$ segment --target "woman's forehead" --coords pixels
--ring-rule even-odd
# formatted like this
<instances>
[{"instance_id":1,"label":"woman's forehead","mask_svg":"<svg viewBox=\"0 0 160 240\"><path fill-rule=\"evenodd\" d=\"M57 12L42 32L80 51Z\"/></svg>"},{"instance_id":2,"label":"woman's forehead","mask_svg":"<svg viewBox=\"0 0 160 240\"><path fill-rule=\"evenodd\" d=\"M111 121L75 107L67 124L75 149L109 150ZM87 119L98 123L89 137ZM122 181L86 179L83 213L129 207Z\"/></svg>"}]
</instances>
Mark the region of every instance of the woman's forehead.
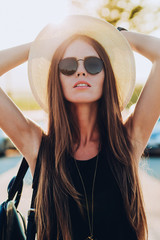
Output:
<instances>
[{"instance_id":1,"label":"woman's forehead","mask_svg":"<svg viewBox=\"0 0 160 240\"><path fill-rule=\"evenodd\" d=\"M64 54L63 57L71 57L82 58L88 56L97 56L97 57L99 56L95 49L94 49L92 45L84 40L80 39L77 39L75 40L71 43L70 44L66 49Z\"/></svg>"}]
</instances>

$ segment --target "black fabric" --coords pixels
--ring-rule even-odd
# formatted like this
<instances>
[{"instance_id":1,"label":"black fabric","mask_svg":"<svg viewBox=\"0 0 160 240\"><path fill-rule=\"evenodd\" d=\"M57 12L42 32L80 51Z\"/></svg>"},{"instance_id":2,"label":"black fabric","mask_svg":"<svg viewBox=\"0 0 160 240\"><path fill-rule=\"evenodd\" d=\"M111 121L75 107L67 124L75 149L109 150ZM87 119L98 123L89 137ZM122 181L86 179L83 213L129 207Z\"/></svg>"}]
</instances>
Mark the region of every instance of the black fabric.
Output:
<instances>
[{"instance_id":1,"label":"black fabric","mask_svg":"<svg viewBox=\"0 0 160 240\"><path fill-rule=\"evenodd\" d=\"M34 174L32 183L32 187L34 190L34 194L35 196L37 191L39 179L40 175L41 163L40 159L42 155L44 140L44 136L42 136L41 142L38 153L36 164ZM31 207L33 208L34 207L33 204L35 203L31 203Z\"/></svg>"},{"instance_id":2,"label":"black fabric","mask_svg":"<svg viewBox=\"0 0 160 240\"><path fill-rule=\"evenodd\" d=\"M26 240L35 240L36 231L35 216L35 212L33 211L29 211L28 217L27 222L28 220L27 231L26 236Z\"/></svg>"},{"instance_id":3,"label":"black fabric","mask_svg":"<svg viewBox=\"0 0 160 240\"><path fill-rule=\"evenodd\" d=\"M3 240L10 240L14 239L21 240L34 240L35 238L35 228L34 231L32 230L32 236L31 234L31 230L30 232L26 232L26 226L24 217L21 214L17 209L21 196L21 194L23 186L23 179L26 173L29 166L25 159L26 158L23 158L16 177L13 177L10 182L8 186L8 199L1 204L0 207L0 239ZM33 222L28 222L28 229L33 229L34 224L34 220ZM32 201L33 203L33 199L32 197Z\"/></svg>"},{"instance_id":4,"label":"black fabric","mask_svg":"<svg viewBox=\"0 0 160 240\"><path fill-rule=\"evenodd\" d=\"M25 159L23 158L16 177L13 177L9 183L7 190L8 192L8 196L7 200L3 202L0 206L0 239L3 240L10 240L15 239L20 240L25 239L26 229L26 227L24 219L22 215L17 210L17 209L20 199L23 186L23 179L26 172L28 168L28 165Z\"/></svg>"},{"instance_id":5,"label":"black fabric","mask_svg":"<svg viewBox=\"0 0 160 240\"><path fill-rule=\"evenodd\" d=\"M24 221L24 219L20 213L17 210L15 206L13 201L8 201L10 202L5 201L7 202L3 202L0 206L0 239L3 240L13 240L15 239L20 240L24 240L26 239L25 236L26 229Z\"/></svg>"},{"instance_id":6,"label":"black fabric","mask_svg":"<svg viewBox=\"0 0 160 240\"><path fill-rule=\"evenodd\" d=\"M107 239L112 240L137 240L136 234L131 227L127 218L125 210L124 205L120 191L108 164L108 159L112 160L112 154L106 151L103 147L99 154L99 158L95 183L94 200L94 234L97 240L103 240ZM70 198L69 204L71 220L72 228L72 240L83 240L87 238L89 234L89 229L85 203L84 196L84 192L80 178L75 165L74 159L69 155L67 160L68 164L68 169L70 173L72 181L77 191L82 194L82 202L84 209L84 216L82 216L78 207L74 200ZM84 181L89 201L90 209L90 217L91 215L91 189L97 156L93 158L85 161L76 160ZM41 163L38 157L35 171L33 185L35 189L38 184L39 175ZM51 240L56 240L56 237L51 236ZM55 230L56 225L52 226Z\"/></svg>"},{"instance_id":7,"label":"black fabric","mask_svg":"<svg viewBox=\"0 0 160 240\"><path fill-rule=\"evenodd\" d=\"M99 154L99 158L97 171L95 183L94 198L94 235L97 240L107 239L114 240L137 240L136 233L132 229L127 218L121 194L116 182L109 167L107 159L109 157L103 148ZM78 208L74 200L70 200L70 210L73 233L73 239L77 240L81 240L86 239L89 235L89 230L87 214L84 197L83 197L82 201L84 208L85 214L85 218L82 217ZM91 194L93 178L97 156L87 161L81 161L76 160L80 171L83 178L90 205L90 219L91 217ZM82 185L79 175L75 167L74 159L70 158L70 170L73 181L76 188L80 193L84 196L84 191Z\"/></svg>"},{"instance_id":8,"label":"black fabric","mask_svg":"<svg viewBox=\"0 0 160 240\"><path fill-rule=\"evenodd\" d=\"M21 195L23 183L23 179L29 167L27 162L25 158L23 158L20 166L16 177L13 178L10 182L8 186L8 200L12 200L17 192L20 192L17 194ZM20 196L18 201L18 197L17 195L17 200L19 204ZM18 204L17 205L18 207Z\"/></svg>"},{"instance_id":9,"label":"black fabric","mask_svg":"<svg viewBox=\"0 0 160 240\"><path fill-rule=\"evenodd\" d=\"M35 213L34 208L35 210L35 205L34 203L38 188L38 184L40 175L40 157L42 153L42 150L43 138L42 136L41 143L39 149L36 163L35 170L33 178L32 185L33 190L31 202L30 209L28 212L28 216L27 223L28 221L27 227L26 240L34 240L35 238L36 232L37 232L35 220Z\"/></svg>"}]
</instances>

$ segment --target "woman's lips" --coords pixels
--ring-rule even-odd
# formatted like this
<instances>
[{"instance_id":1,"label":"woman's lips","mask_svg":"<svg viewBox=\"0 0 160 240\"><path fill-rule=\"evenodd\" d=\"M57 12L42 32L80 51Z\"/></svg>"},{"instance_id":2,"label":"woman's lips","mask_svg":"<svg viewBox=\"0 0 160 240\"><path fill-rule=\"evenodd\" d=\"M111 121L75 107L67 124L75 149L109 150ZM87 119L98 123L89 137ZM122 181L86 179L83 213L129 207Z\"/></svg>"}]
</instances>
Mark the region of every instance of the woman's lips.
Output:
<instances>
[{"instance_id":1,"label":"woman's lips","mask_svg":"<svg viewBox=\"0 0 160 240\"><path fill-rule=\"evenodd\" d=\"M73 87L76 88L88 88L92 86L88 83L89 82L84 81L79 81L75 83ZM79 86L78 87L78 85L79 85Z\"/></svg>"}]
</instances>

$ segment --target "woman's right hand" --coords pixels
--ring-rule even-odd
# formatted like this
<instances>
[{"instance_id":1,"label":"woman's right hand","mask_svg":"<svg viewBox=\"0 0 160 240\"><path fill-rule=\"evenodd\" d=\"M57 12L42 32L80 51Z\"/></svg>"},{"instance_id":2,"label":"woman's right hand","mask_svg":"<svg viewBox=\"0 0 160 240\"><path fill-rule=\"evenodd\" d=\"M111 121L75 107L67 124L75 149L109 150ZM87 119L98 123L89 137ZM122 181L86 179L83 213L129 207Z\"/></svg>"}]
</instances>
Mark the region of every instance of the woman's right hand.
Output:
<instances>
[{"instance_id":1,"label":"woman's right hand","mask_svg":"<svg viewBox=\"0 0 160 240\"><path fill-rule=\"evenodd\" d=\"M15 47L0 51L0 76L1 76L5 73L19 65L27 61L30 48L31 44L32 43L29 43Z\"/></svg>"}]
</instances>

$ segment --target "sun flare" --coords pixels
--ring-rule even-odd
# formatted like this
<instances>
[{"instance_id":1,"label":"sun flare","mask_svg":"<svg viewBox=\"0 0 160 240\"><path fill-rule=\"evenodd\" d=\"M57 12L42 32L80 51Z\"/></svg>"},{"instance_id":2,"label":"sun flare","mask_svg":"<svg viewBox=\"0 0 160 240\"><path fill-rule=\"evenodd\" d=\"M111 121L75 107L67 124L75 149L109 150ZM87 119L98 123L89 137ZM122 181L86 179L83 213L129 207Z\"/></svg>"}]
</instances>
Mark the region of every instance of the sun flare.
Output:
<instances>
[{"instance_id":1,"label":"sun flare","mask_svg":"<svg viewBox=\"0 0 160 240\"><path fill-rule=\"evenodd\" d=\"M70 1L68 0L59 0L54 4L51 5L53 6L50 6L48 14L51 16L49 17L51 22L53 22L57 24L61 23L66 16L69 15L70 11Z\"/></svg>"}]
</instances>

